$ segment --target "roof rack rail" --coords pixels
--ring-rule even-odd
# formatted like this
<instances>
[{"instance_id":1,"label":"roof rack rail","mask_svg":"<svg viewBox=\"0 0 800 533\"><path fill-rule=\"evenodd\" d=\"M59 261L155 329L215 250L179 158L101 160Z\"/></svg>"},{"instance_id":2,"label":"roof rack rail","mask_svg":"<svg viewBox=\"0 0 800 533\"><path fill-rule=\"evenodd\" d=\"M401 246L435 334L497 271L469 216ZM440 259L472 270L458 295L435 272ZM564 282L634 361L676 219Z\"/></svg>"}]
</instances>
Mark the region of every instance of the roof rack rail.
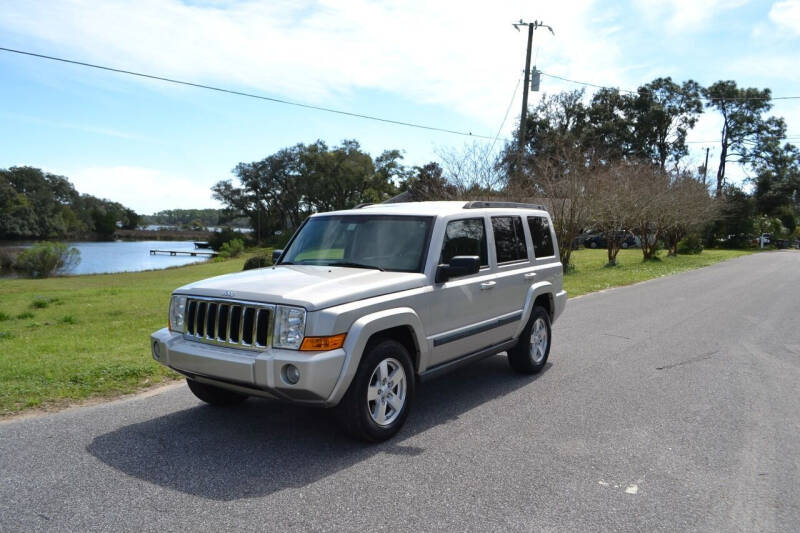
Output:
<instances>
[{"instance_id":1,"label":"roof rack rail","mask_svg":"<svg viewBox=\"0 0 800 533\"><path fill-rule=\"evenodd\" d=\"M546 210L545 206L538 204L513 202L501 201L471 201L466 203L463 207L465 209L492 208L512 208L533 209Z\"/></svg>"},{"instance_id":2,"label":"roof rack rail","mask_svg":"<svg viewBox=\"0 0 800 533\"><path fill-rule=\"evenodd\" d=\"M367 206L373 205L373 203L372 202L368 202L366 203L360 203L353 207L353 209L360 209Z\"/></svg>"}]
</instances>

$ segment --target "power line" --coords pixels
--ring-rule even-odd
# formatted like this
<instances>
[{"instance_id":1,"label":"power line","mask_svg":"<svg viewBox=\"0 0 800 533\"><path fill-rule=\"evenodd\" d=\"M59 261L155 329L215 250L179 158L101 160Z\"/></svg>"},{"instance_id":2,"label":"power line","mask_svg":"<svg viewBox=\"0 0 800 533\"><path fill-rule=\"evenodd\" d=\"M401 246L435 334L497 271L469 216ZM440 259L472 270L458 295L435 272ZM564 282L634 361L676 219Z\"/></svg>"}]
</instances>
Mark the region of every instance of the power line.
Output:
<instances>
[{"instance_id":1,"label":"power line","mask_svg":"<svg viewBox=\"0 0 800 533\"><path fill-rule=\"evenodd\" d=\"M615 87L601 85L572 79L544 72L539 71L541 75L557 79L571 83L602 89L612 89L631 94L637 94L637 91ZM800 99L800 96L776 96L772 97L742 97L720 98L714 98L700 97L704 100L786 100L791 100Z\"/></svg>"},{"instance_id":2,"label":"power line","mask_svg":"<svg viewBox=\"0 0 800 533\"><path fill-rule=\"evenodd\" d=\"M309 109L403 126L411 127L487 140L493 140L492 136L484 135L415 123L408 122L359 113L292 101L229 89L154 75L63 58L14 49L0 47L0 51L2 51L81 66L123 74L181 85L267 101Z\"/></svg>"},{"instance_id":3,"label":"power line","mask_svg":"<svg viewBox=\"0 0 800 533\"><path fill-rule=\"evenodd\" d=\"M507 119L516 96L522 78L518 78L517 82L508 105L503 119L499 127L496 135L494 139L488 152L489 154L493 150L494 146L499 138L502 130Z\"/></svg>"},{"instance_id":4,"label":"power line","mask_svg":"<svg viewBox=\"0 0 800 533\"><path fill-rule=\"evenodd\" d=\"M710 141L685 141L686 144L717 144L721 142L721 139ZM794 140L800 140L800 136L792 135L781 138L781 140L785 140L789 141Z\"/></svg>"}]
</instances>

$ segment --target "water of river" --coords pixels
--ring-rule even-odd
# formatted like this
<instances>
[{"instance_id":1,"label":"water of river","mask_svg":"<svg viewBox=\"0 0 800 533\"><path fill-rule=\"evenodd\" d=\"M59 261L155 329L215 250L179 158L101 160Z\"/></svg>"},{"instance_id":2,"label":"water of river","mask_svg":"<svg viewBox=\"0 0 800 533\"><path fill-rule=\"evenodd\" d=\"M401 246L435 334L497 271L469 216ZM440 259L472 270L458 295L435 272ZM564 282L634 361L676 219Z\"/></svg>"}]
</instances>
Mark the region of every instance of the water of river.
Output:
<instances>
[{"instance_id":1,"label":"water of river","mask_svg":"<svg viewBox=\"0 0 800 533\"><path fill-rule=\"evenodd\" d=\"M200 256L191 257L187 255L171 256L167 254L150 255L150 249L185 251L196 251L193 242L179 241L116 241L114 242L77 242L68 244L79 250L81 259L77 266L64 274L87 274L124 272L160 269L205 261L208 257Z\"/></svg>"}]
</instances>

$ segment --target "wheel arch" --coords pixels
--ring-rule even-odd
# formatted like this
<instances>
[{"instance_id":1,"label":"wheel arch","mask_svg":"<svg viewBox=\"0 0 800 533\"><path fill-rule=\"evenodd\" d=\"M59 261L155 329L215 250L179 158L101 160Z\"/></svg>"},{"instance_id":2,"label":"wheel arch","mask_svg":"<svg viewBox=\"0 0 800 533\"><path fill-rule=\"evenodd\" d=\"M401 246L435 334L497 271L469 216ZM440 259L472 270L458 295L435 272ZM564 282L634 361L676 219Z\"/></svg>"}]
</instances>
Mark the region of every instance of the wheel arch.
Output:
<instances>
[{"instance_id":1,"label":"wheel arch","mask_svg":"<svg viewBox=\"0 0 800 533\"><path fill-rule=\"evenodd\" d=\"M413 309L406 307L386 310L366 315L355 321L348 331L344 346L346 357L340 376L327 402L328 405L336 405L344 395L353 379L359 366L363 355L370 345L382 338L391 338L401 343L409 350L414 368L415 374L419 367L422 359L429 351L428 341L425 337L421 320Z\"/></svg>"},{"instance_id":2,"label":"wheel arch","mask_svg":"<svg viewBox=\"0 0 800 533\"><path fill-rule=\"evenodd\" d=\"M550 316L551 321L554 320L556 310L555 306L554 285L547 280L531 285L527 292L522 316L517 330L513 338L518 338L529 321L533 308L538 305L546 309Z\"/></svg>"}]
</instances>

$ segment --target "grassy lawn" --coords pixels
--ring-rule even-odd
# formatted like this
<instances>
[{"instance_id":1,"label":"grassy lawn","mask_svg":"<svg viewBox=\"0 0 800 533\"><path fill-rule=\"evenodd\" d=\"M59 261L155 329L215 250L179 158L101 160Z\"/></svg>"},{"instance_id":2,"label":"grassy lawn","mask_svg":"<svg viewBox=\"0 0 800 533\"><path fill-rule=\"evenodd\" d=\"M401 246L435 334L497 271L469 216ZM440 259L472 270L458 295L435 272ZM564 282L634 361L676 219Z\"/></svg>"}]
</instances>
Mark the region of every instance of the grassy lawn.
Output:
<instances>
[{"instance_id":1,"label":"grassy lawn","mask_svg":"<svg viewBox=\"0 0 800 533\"><path fill-rule=\"evenodd\" d=\"M143 387L173 379L178 376L152 360L149 348L149 334L167 324L168 299L172 290L187 283L208 277L242 270L245 257L221 262L212 262L158 271L51 278L42 280L23 279L0 280L0 418L29 408L55 406L94 396L110 396L131 392Z\"/></svg>"},{"instance_id":2,"label":"grassy lawn","mask_svg":"<svg viewBox=\"0 0 800 533\"><path fill-rule=\"evenodd\" d=\"M738 250L704 250L700 255L680 255L676 257L667 257L663 251L659 260L642 262L642 252L638 249L621 250L617 257L617 267L606 267L607 253L605 249L581 249L572 253L574 269L564 277L564 287L568 292L569 298L612 287L626 285L709 265L753 252Z\"/></svg>"},{"instance_id":3,"label":"grassy lawn","mask_svg":"<svg viewBox=\"0 0 800 533\"><path fill-rule=\"evenodd\" d=\"M42 280L0 280L0 418L35 407L56 407L91 397L108 397L135 391L144 387L173 379L178 376L152 360L148 341L150 333L166 325L168 298L172 290L186 283L216 275L241 271L245 257L222 262L212 262L159 271L54 278ZM573 254L576 269L565 277L565 286L571 296L631 283L703 266L748 253L739 251L709 250L697 256L664 257L661 261L642 263L640 250L621 251L618 258L620 266L605 268L605 250L580 250Z\"/></svg>"}]
</instances>

